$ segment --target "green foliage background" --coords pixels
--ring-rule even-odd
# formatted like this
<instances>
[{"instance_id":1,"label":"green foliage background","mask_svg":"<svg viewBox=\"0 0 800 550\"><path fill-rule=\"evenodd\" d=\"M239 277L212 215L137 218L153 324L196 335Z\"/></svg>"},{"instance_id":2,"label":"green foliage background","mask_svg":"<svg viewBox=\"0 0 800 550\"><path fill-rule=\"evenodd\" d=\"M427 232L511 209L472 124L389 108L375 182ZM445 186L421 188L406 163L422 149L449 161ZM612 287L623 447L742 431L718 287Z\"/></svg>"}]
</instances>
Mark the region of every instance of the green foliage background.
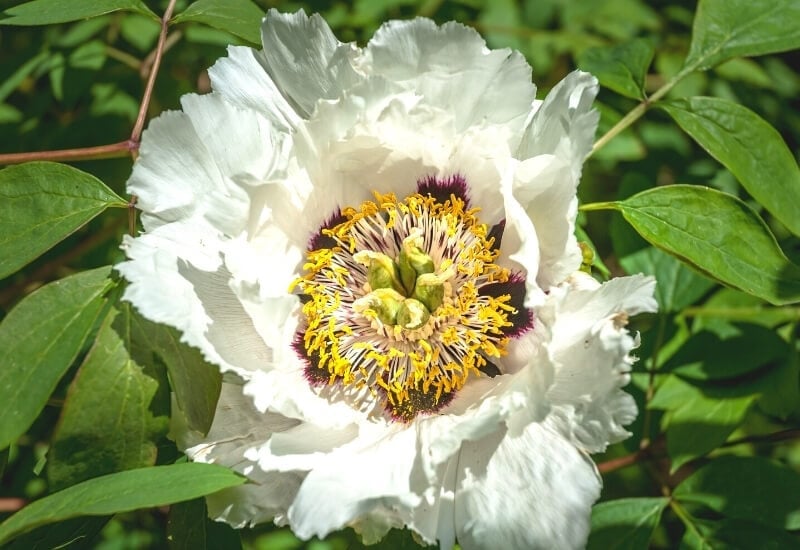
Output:
<instances>
[{"instance_id":1,"label":"green foliage background","mask_svg":"<svg viewBox=\"0 0 800 550\"><path fill-rule=\"evenodd\" d=\"M576 66L601 78L599 138L614 129L584 166L579 237L595 251L592 269L598 278L641 272L657 276L660 313L634 320L643 340L630 387L642 410L630 439L595 458L605 479L602 500L595 508L589 548L800 548L800 330L800 176L796 161L800 145L800 27L800 7L794 1L756 1L628 0L375 0L300 2L181 0L177 2L146 119L178 106L181 94L210 90L206 71L230 44L257 45L259 19L266 8L321 12L341 41L365 43L384 20L422 15L474 25L492 47L515 47L530 59L540 96ZM182 470L181 455L166 436L170 387L196 427L209 423L219 382L195 352L179 345L176 334L138 318L126 305L115 302L121 291L106 267L122 260L119 244L130 223L125 188L135 146L130 146L167 0L38 0L34 3L0 0L0 75L0 162L19 162L12 154L118 144L70 166L20 165L0 172L0 394L1 521L23 504L64 489L74 491L60 516L54 503L0 524L0 541L38 526L9 544L10 548L181 548L325 549L360 547L354 533L342 532L322 541L300 542L287 530L265 525L239 532L206 520L201 495L242 481L228 472ZM142 502L95 498L126 485L165 490ZM416 547L410 535L392 532L385 548ZM115 477L75 484L121 470L131 470L128 478ZM67 198L65 182L88 191ZM128 8L88 18L110 5ZM123 387L108 382L124 371ZM97 507L80 512L81 501ZM48 219L47 230L31 228Z\"/></svg>"}]
</instances>

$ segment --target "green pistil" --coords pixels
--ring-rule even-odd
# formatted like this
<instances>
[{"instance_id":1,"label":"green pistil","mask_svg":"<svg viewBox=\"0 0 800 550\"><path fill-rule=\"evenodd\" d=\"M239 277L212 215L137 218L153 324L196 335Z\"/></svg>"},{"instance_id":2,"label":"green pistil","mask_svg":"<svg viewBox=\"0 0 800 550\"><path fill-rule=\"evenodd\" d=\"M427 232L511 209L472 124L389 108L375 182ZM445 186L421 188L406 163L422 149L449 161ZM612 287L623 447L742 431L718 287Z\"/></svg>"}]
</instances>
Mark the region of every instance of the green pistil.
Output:
<instances>
[{"instance_id":1,"label":"green pistil","mask_svg":"<svg viewBox=\"0 0 800 550\"><path fill-rule=\"evenodd\" d=\"M372 310L382 323L410 330L418 329L425 325L433 312L444 302L444 282L452 276L452 269L436 276L433 259L420 248L423 243L420 230L416 230L403 241L401 250L396 261L382 253L370 251L361 251L354 255L355 260L367 266L367 281L371 291L359 300L358 311Z\"/></svg>"}]
</instances>

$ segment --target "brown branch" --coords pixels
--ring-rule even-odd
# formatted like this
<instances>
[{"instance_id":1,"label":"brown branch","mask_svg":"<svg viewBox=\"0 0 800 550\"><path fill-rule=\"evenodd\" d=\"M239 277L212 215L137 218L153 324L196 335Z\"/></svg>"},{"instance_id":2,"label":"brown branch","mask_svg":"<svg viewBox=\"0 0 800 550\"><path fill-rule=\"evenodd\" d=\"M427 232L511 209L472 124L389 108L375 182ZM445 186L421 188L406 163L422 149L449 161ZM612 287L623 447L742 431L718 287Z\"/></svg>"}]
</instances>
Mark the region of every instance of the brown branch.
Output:
<instances>
[{"instance_id":1,"label":"brown branch","mask_svg":"<svg viewBox=\"0 0 800 550\"><path fill-rule=\"evenodd\" d=\"M153 91L155 82L159 69L165 46L169 24L177 0L170 0L170 1L161 20L161 29L154 55L153 61L149 73L143 97L135 125L131 134L131 140L138 143L140 140Z\"/></svg>"},{"instance_id":2,"label":"brown branch","mask_svg":"<svg viewBox=\"0 0 800 550\"><path fill-rule=\"evenodd\" d=\"M645 458L649 453L647 448L643 448L633 453L597 464L597 468L600 473L604 474L632 465Z\"/></svg>"},{"instance_id":3,"label":"brown branch","mask_svg":"<svg viewBox=\"0 0 800 550\"><path fill-rule=\"evenodd\" d=\"M0 513L12 512L16 512L22 508L27 504L27 500L20 498L8 497L6 498L0 498Z\"/></svg>"},{"instance_id":4,"label":"brown branch","mask_svg":"<svg viewBox=\"0 0 800 550\"><path fill-rule=\"evenodd\" d=\"M745 444L775 443L788 440L800 439L800 429L788 429L768 434L749 436L744 437L726 442L720 447L728 447Z\"/></svg>"},{"instance_id":5,"label":"brown branch","mask_svg":"<svg viewBox=\"0 0 800 550\"><path fill-rule=\"evenodd\" d=\"M33 161L77 161L124 157L138 149L138 142L127 140L122 142L106 145L78 148L44 151L0 154L0 165L16 164Z\"/></svg>"}]
</instances>

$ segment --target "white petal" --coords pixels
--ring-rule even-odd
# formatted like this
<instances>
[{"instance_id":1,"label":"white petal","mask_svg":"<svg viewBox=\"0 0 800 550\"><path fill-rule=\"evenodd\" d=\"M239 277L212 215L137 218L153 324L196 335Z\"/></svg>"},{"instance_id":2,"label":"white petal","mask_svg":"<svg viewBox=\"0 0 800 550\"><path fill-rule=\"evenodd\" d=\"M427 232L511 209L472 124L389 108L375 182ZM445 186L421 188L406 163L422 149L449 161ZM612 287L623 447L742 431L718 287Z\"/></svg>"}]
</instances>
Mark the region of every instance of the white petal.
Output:
<instances>
[{"instance_id":1,"label":"white petal","mask_svg":"<svg viewBox=\"0 0 800 550\"><path fill-rule=\"evenodd\" d=\"M533 549L578 549L585 545L589 530L590 509L600 492L600 480L591 461L567 441L540 424L533 423L521 434L515 437L498 432L476 442L465 443L458 458L458 477L455 489L455 519L458 542L466 550L486 548Z\"/></svg>"},{"instance_id":2,"label":"white petal","mask_svg":"<svg viewBox=\"0 0 800 550\"><path fill-rule=\"evenodd\" d=\"M278 128L286 132L297 126L301 119L283 96L267 72L266 65L263 52L240 46L228 46L228 57L219 59L208 71L213 90L223 95L226 99L238 107L260 113Z\"/></svg>"},{"instance_id":3,"label":"white petal","mask_svg":"<svg viewBox=\"0 0 800 550\"><path fill-rule=\"evenodd\" d=\"M628 316L647 311L655 311L657 306L653 296L655 281L649 277L635 276L614 279L595 289L588 290L554 289L549 304L541 310L543 322L551 323L552 337L550 349L557 367L554 381L547 395L554 408L553 415L565 436L572 438L578 446L592 452L604 451L608 443L619 441L630 434L623 428L635 418L636 406L632 398L620 389L629 381L629 371L634 360L629 354L638 344L638 337L632 336L625 329Z\"/></svg>"},{"instance_id":4,"label":"white petal","mask_svg":"<svg viewBox=\"0 0 800 550\"><path fill-rule=\"evenodd\" d=\"M340 43L333 34L324 19L318 13L308 17L302 10L292 14L281 14L272 8L265 17L262 27L262 39L264 47L264 59L267 70L285 97L305 119L311 114L318 100L338 98L343 90L353 85L361 78L352 67L361 51L353 45Z\"/></svg>"},{"instance_id":5,"label":"white petal","mask_svg":"<svg viewBox=\"0 0 800 550\"><path fill-rule=\"evenodd\" d=\"M247 453L275 433L279 433L297 425L297 421L274 415L264 415L254 408L251 400L243 395L241 385L223 383L214 422L207 436L202 437L181 423L181 415L173 415L172 435L192 461L221 464L234 469L250 478L252 483L219 492L207 497L209 514L212 518L227 522L238 528L270 520L275 516L282 516L294 497L305 474L301 472L290 472L280 474L262 471L246 458Z\"/></svg>"},{"instance_id":6,"label":"white petal","mask_svg":"<svg viewBox=\"0 0 800 550\"><path fill-rule=\"evenodd\" d=\"M405 514L420 501L411 488L417 446L414 431L400 427L386 431L379 436L363 434L357 444L342 448L330 454L327 461L308 474L288 514L292 528L299 537L306 539L314 535L323 537L332 531L342 528L357 518L372 514L383 519L382 524L394 525L398 523L393 516L400 510Z\"/></svg>"},{"instance_id":7,"label":"white petal","mask_svg":"<svg viewBox=\"0 0 800 550\"><path fill-rule=\"evenodd\" d=\"M516 157L523 160L515 174L514 195L524 207L533 222L539 237L541 260L537 281L544 288L560 283L580 265L581 255L574 236L575 219L577 212L576 190L579 182L583 162L591 149L599 115L591 106L598 89L597 80L587 73L575 71L554 87L536 112Z\"/></svg>"},{"instance_id":8,"label":"white petal","mask_svg":"<svg viewBox=\"0 0 800 550\"><path fill-rule=\"evenodd\" d=\"M484 41L475 30L451 21L438 28L431 20L418 18L410 21L390 21L381 26L367 46L366 52L372 58L372 71L421 95L428 104L454 113L457 131L461 131L471 125L490 124L504 124L519 131L528 116L535 94L530 67L521 55L508 49L488 50Z\"/></svg>"}]
</instances>

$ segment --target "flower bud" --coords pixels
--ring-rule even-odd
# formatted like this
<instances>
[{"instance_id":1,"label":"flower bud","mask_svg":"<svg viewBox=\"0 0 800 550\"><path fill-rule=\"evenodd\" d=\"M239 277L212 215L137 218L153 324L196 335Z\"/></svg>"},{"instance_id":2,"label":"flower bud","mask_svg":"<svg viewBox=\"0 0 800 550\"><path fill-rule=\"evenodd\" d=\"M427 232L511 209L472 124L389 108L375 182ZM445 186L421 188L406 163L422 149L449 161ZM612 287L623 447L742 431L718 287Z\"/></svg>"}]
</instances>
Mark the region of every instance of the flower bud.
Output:
<instances>
[{"instance_id":1,"label":"flower bud","mask_svg":"<svg viewBox=\"0 0 800 550\"><path fill-rule=\"evenodd\" d=\"M396 319L396 324L405 329L413 330L420 328L425 325L430 317L430 313L426 308L424 304L414 298L410 298L403 301L397 312Z\"/></svg>"}]
</instances>

